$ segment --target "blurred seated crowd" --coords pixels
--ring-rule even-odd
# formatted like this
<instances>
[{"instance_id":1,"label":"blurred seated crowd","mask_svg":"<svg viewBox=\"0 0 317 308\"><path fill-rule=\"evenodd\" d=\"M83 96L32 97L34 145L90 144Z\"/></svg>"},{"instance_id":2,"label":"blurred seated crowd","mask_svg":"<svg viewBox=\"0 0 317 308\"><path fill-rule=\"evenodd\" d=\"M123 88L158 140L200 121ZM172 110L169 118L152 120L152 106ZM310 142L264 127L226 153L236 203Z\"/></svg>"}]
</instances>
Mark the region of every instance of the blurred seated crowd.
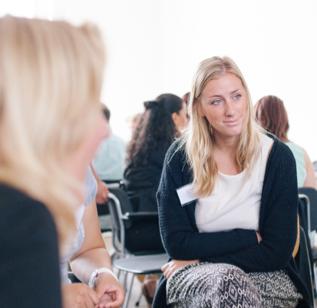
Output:
<instances>
[{"instance_id":1,"label":"blurred seated crowd","mask_svg":"<svg viewBox=\"0 0 317 308\"><path fill-rule=\"evenodd\" d=\"M159 307L311 307L307 289L294 263L295 248L298 244L298 187L317 188L317 161L312 162L306 150L288 137L289 124L286 105L281 98L271 95L261 97L253 107L246 81L235 62L227 57L211 57L199 63L191 91L181 96L163 91L154 98L145 98L142 112L134 115L131 138L126 144L111 127L111 112L109 106L100 102L105 57L103 42L98 28L91 24L75 26L67 22L6 16L0 18L0 138L0 224L1 270L0 307L115 308L124 305L125 289L113 271L111 256L102 236L98 218L97 205L107 210L109 192L114 183L125 192L134 212L150 212L158 214L158 222L140 228L135 241L142 244L142 249L168 254L169 261L162 266L162 274L139 277L148 306Z\"/></svg>"}]
</instances>

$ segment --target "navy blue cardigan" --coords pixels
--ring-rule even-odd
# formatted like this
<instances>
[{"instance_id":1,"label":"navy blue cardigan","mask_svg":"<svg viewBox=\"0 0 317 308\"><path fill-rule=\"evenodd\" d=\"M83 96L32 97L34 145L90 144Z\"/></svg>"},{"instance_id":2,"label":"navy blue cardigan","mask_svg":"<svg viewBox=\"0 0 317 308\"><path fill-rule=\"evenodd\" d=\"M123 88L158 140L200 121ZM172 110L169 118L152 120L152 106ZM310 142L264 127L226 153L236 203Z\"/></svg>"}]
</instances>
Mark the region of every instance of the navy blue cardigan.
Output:
<instances>
[{"instance_id":1,"label":"navy blue cardigan","mask_svg":"<svg viewBox=\"0 0 317 308\"><path fill-rule=\"evenodd\" d=\"M309 297L306 289L296 271L292 253L296 239L297 227L298 196L296 170L294 157L288 147L275 138L267 163L260 206L259 231L263 240L258 244L255 230L235 229L231 231L206 233L199 233L195 221L195 210L196 200L189 203L182 207L177 194L176 189L192 182L192 172L186 160L184 149L180 147L177 141L170 147L166 155L161 180L157 194L161 237L166 251L171 259L187 260L198 259L205 261L227 263L235 265L247 272L264 272L285 269L298 289L302 293L305 300L300 302L299 307L310 307L306 301ZM166 307L166 280L162 277L154 299L153 308L159 308Z\"/></svg>"},{"instance_id":2,"label":"navy blue cardigan","mask_svg":"<svg viewBox=\"0 0 317 308\"><path fill-rule=\"evenodd\" d=\"M0 277L0 308L7 308L13 307L26 308L42 307L51 308L61 308L62 304L61 283L59 261L58 240L56 227L52 216L46 206L12 187L0 183Z\"/></svg>"}]
</instances>

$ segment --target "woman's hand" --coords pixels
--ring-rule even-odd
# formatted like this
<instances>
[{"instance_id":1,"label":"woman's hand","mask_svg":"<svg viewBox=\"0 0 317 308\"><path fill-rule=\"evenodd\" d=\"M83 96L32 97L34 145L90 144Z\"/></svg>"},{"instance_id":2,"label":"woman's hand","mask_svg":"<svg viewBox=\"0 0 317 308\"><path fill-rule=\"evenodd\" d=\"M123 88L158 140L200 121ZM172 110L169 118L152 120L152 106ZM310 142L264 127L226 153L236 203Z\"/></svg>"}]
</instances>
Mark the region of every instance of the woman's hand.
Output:
<instances>
[{"instance_id":1,"label":"woman's hand","mask_svg":"<svg viewBox=\"0 0 317 308\"><path fill-rule=\"evenodd\" d=\"M71 284L67 284L63 285L62 289L63 301L63 308L95 308L99 301L99 298L96 292L85 284L81 283L75 283Z\"/></svg>"},{"instance_id":2,"label":"woman's hand","mask_svg":"<svg viewBox=\"0 0 317 308\"><path fill-rule=\"evenodd\" d=\"M257 231L256 230L256 234L258 242L259 244L262 240L262 238L259 232Z\"/></svg>"},{"instance_id":3,"label":"woman's hand","mask_svg":"<svg viewBox=\"0 0 317 308\"><path fill-rule=\"evenodd\" d=\"M109 190L108 189L106 185L103 181L98 178L97 181L97 189L96 202L99 204L104 204L108 199Z\"/></svg>"},{"instance_id":4,"label":"woman's hand","mask_svg":"<svg viewBox=\"0 0 317 308\"><path fill-rule=\"evenodd\" d=\"M163 274L167 279L170 278L175 271L184 267L188 265L193 264L199 263L199 261L197 260L171 260L171 261L165 264L161 267Z\"/></svg>"},{"instance_id":5,"label":"woman's hand","mask_svg":"<svg viewBox=\"0 0 317 308\"><path fill-rule=\"evenodd\" d=\"M124 291L117 279L108 273L100 273L96 279L95 284L95 290L99 298L98 304L95 308L119 308L123 304L124 298Z\"/></svg>"}]
</instances>

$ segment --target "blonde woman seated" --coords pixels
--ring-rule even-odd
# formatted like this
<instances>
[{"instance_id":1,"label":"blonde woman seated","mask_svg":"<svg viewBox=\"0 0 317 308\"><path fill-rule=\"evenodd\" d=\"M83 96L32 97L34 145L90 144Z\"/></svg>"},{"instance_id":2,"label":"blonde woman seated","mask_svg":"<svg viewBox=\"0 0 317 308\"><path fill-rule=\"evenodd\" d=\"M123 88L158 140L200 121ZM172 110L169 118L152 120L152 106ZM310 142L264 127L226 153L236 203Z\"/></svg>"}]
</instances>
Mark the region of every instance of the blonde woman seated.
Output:
<instances>
[{"instance_id":1,"label":"blonde woman seated","mask_svg":"<svg viewBox=\"0 0 317 308\"><path fill-rule=\"evenodd\" d=\"M0 66L1 70L0 85L0 229L1 264L0 277L2 284L0 291L0 306L5 308L10 307L29 308L34 307L57 308L62 306L62 299L64 308L99 307L119 307L123 301L123 290L112 272L109 255L104 245L99 231L93 193L89 195L87 187L94 187L94 181L89 186L89 165L103 136L104 122L99 105L104 57L103 45L98 30L89 25L75 27L66 22L20 18L7 16L0 18ZM70 255L72 268L75 274L84 283L74 284L66 284L66 270L62 271L63 284L61 289L61 279L59 263L60 254L65 262ZM89 203L86 207L78 205Z\"/></svg>"},{"instance_id":2,"label":"blonde woman seated","mask_svg":"<svg viewBox=\"0 0 317 308\"><path fill-rule=\"evenodd\" d=\"M303 307L309 307L306 289L297 272L292 255L297 233L297 208L298 202L295 161L289 148L278 140L264 134L255 124L249 92L245 81L238 67L230 58L212 57L201 62L195 75L190 99L190 121L187 135L172 145L167 152L159 188L157 193L160 227L163 244L171 260L161 268L166 279L162 279L156 294L153 307L237 307L295 307L299 304Z\"/></svg>"},{"instance_id":3,"label":"blonde woman seated","mask_svg":"<svg viewBox=\"0 0 317 308\"><path fill-rule=\"evenodd\" d=\"M283 101L279 98L272 95L261 97L261 99L256 103L256 120L264 129L278 137L282 141L288 145L292 152L295 158L296 164L298 187L308 187L317 188L313 165L307 153L304 149L288 139L289 122L287 112L284 105Z\"/></svg>"}]
</instances>

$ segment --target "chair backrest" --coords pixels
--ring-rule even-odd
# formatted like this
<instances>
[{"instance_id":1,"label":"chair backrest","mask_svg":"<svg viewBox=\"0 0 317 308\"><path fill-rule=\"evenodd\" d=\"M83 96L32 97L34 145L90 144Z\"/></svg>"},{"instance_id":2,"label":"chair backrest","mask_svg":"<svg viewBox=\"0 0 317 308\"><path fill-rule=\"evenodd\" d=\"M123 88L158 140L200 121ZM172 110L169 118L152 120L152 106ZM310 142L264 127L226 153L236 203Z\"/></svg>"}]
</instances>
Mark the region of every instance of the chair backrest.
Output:
<instances>
[{"instance_id":1,"label":"chair backrest","mask_svg":"<svg viewBox=\"0 0 317 308\"><path fill-rule=\"evenodd\" d=\"M131 212L132 208L127 194L121 187L111 187L109 190L109 202L108 200L109 209L112 221L112 242L118 256L129 254L140 255L164 253L164 250L159 233L158 218L158 214L153 212Z\"/></svg>"},{"instance_id":2,"label":"chair backrest","mask_svg":"<svg viewBox=\"0 0 317 308\"><path fill-rule=\"evenodd\" d=\"M310 231L315 230L317 230L317 190L313 188L303 187L298 190L300 195L305 195L309 200L309 210L310 216L309 214L310 220Z\"/></svg>"},{"instance_id":3,"label":"chair backrest","mask_svg":"<svg viewBox=\"0 0 317 308\"><path fill-rule=\"evenodd\" d=\"M308 237L311 231L311 218L310 201L309 197L305 194L300 193L298 194L299 202L299 206L298 210L299 212L300 224L304 229Z\"/></svg>"},{"instance_id":4,"label":"chair backrest","mask_svg":"<svg viewBox=\"0 0 317 308\"><path fill-rule=\"evenodd\" d=\"M299 204L298 211L300 223L300 244L299 251L295 259L295 261L299 269L300 275L307 288L310 297L309 299L311 303L313 303L314 293L314 280L315 282L314 271L313 258L310 240L311 223L310 220L311 215L310 206L310 201L306 194L299 193Z\"/></svg>"},{"instance_id":5,"label":"chair backrest","mask_svg":"<svg viewBox=\"0 0 317 308\"><path fill-rule=\"evenodd\" d=\"M306 233L303 227L300 227L300 245L298 253L295 258L295 262L298 268L299 272L299 274L307 289L309 298L307 299L312 307L314 307L314 282L313 269L311 259L309 239L307 238Z\"/></svg>"},{"instance_id":6,"label":"chair backrest","mask_svg":"<svg viewBox=\"0 0 317 308\"><path fill-rule=\"evenodd\" d=\"M128 196L126 192L122 187L121 185L109 185L109 192L116 196L120 204L120 207L122 214L129 213L133 212L133 208L130 201Z\"/></svg>"},{"instance_id":7,"label":"chair backrest","mask_svg":"<svg viewBox=\"0 0 317 308\"><path fill-rule=\"evenodd\" d=\"M118 256L122 256L126 254L124 245L125 241L125 229L123 221L123 216L119 199L111 192L109 192L108 199L108 203L109 211L111 216L112 224L112 244Z\"/></svg>"}]
</instances>

